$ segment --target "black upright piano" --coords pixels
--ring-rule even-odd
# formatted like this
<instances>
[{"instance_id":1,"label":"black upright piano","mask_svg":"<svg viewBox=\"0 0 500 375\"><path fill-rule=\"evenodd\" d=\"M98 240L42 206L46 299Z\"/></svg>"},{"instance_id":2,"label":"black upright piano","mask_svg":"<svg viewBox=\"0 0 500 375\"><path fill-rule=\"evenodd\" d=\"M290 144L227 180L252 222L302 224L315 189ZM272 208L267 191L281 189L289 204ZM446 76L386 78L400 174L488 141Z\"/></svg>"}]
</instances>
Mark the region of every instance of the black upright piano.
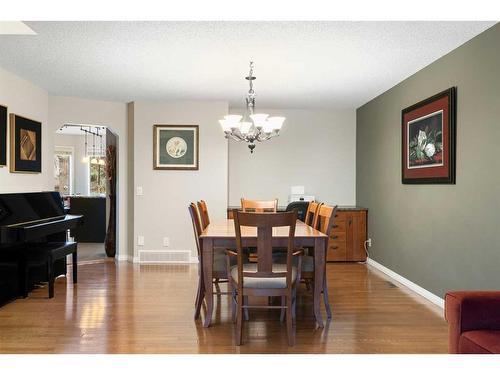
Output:
<instances>
[{"instance_id":1,"label":"black upright piano","mask_svg":"<svg viewBox=\"0 0 500 375\"><path fill-rule=\"evenodd\" d=\"M66 242L67 229L73 229L80 223L81 215L69 215L65 213L61 195L57 192L32 192L28 193L16 193L0 194L0 306L13 299L27 294L26 288L30 288L35 284L47 281L47 273L43 266L38 270L34 268L26 269L26 260L29 255L36 253L37 249L46 248L48 244ZM54 272L56 276L66 274L66 259L60 259L54 263Z\"/></svg>"}]
</instances>

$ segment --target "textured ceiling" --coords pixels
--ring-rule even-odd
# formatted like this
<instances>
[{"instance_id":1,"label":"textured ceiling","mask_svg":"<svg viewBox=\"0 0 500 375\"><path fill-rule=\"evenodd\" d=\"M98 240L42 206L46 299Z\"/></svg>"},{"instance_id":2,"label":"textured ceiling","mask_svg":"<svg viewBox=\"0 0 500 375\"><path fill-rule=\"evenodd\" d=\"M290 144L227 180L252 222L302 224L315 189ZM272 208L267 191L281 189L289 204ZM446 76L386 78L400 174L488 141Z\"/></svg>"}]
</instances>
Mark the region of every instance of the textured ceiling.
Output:
<instances>
[{"instance_id":1,"label":"textured ceiling","mask_svg":"<svg viewBox=\"0 0 500 375\"><path fill-rule=\"evenodd\" d=\"M121 101L145 100L198 99L228 100L232 106L243 106L244 96L248 88L244 77L248 72L248 61L255 60L257 106L268 107L325 108L349 108L358 107L493 25L493 22L26 22L38 35L0 35L0 66L25 78L48 90L51 94Z\"/></svg>"}]
</instances>

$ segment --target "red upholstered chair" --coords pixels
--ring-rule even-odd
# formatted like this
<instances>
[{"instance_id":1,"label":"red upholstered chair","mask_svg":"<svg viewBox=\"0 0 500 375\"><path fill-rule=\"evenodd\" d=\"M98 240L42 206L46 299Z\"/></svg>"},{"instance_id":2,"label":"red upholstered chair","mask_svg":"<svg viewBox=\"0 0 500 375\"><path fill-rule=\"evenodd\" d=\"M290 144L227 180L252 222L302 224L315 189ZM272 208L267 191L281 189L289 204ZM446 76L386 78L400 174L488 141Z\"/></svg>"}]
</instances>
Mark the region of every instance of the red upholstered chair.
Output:
<instances>
[{"instance_id":1,"label":"red upholstered chair","mask_svg":"<svg viewBox=\"0 0 500 375\"><path fill-rule=\"evenodd\" d=\"M447 293L445 297L445 317L449 325L449 353L476 354L483 354L500 353L500 291L457 291Z\"/></svg>"}]
</instances>

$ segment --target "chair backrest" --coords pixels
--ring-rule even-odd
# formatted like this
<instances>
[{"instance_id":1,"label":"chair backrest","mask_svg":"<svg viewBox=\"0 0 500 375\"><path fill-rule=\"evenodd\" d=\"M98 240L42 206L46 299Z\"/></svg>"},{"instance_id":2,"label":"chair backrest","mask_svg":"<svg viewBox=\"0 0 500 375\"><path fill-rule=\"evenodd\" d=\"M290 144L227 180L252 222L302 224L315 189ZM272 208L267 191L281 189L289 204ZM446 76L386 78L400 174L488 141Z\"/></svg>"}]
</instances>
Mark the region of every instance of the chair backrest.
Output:
<instances>
[{"instance_id":1,"label":"chair backrest","mask_svg":"<svg viewBox=\"0 0 500 375\"><path fill-rule=\"evenodd\" d=\"M201 253L199 237L201 234L203 230L201 225L199 216L198 211L195 204L191 203L188 207L188 208L191 218L193 226L194 234L197 250L198 257L200 257Z\"/></svg>"},{"instance_id":2,"label":"chair backrest","mask_svg":"<svg viewBox=\"0 0 500 375\"><path fill-rule=\"evenodd\" d=\"M334 226L334 221L337 214L337 210L338 206L334 206L334 207L322 204L319 208L317 214L318 218L317 222L318 221L316 229L328 236L330 235Z\"/></svg>"},{"instance_id":3,"label":"chair backrest","mask_svg":"<svg viewBox=\"0 0 500 375\"><path fill-rule=\"evenodd\" d=\"M198 210L200 215L202 227L204 230L210 223L210 222L207 205L205 201L203 200L197 202Z\"/></svg>"},{"instance_id":4,"label":"chair backrest","mask_svg":"<svg viewBox=\"0 0 500 375\"><path fill-rule=\"evenodd\" d=\"M292 266L292 260L294 248L294 240L297 217L297 211L278 213L251 213L241 212L235 209L233 212L236 238L238 267L238 288L243 288L243 277L262 278L286 277L287 288L291 288ZM289 226L287 249L287 265L286 272L272 272L272 236L273 228ZM257 272L243 272L243 254L242 233L242 227L257 227Z\"/></svg>"},{"instance_id":5,"label":"chair backrest","mask_svg":"<svg viewBox=\"0 0 500 375\"><path fill-rule=\"evenodd\" d=\"M254 212L259 213L268 212L277 213L278 199L270 200L267 201L263 200L250 200L241 198L241 208L243 212Z\"/></svg>"},{"instance_id":6,"label":"chair backrest","mask_svg":"<svg viewBox=\"0 0 500 375\"><path fill-rule=\"evenodd\" d=\"M285 211L292 211L296 209L298 214L298 220L304 221L309 203L309 202L305 201L301 200L303 201L294 201L289 203L286 208Z\"/></svg>"},{"instance_id":7,"label":"chair backrest","mask_svg":"<svg viewBox=\"0 0 500 375\"><path fill-rule=\"evenodd\" d=\"M305 218L304 222L308 225L314 227L312 228L317 228L318 218L318 214L319 208L324 204L313 201L311 203L310 201L307 209Z\"/></svg>"}]
</instances>

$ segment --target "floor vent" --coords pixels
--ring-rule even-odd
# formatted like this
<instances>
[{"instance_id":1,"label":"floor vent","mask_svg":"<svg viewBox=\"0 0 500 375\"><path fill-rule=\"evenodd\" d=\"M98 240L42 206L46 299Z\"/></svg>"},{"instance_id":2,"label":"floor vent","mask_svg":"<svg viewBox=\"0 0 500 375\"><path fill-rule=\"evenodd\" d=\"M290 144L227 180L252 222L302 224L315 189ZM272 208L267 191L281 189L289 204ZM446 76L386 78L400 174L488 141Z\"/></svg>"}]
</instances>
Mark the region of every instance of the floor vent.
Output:
<instances>
[{"instance_id":1,"label":"floor vent","mask_svg":"<svg viewBox=\"0 0 500 375\"><path fill-rule=\"evenodd\" d=\"M386 281L387 285L391 288L397 288L397 285L396 285L389 281Z\"/></svg>"},{"instance_id":2,"label":"floor vent","mask_svg":"<svg viewBox=\"0 0 500 375\"><path fill-rule=\"evenodd\" d=\"M139 250L139 263L148 264L181 264L190 263L191 259L191 252L188 250Z\"/></svg>"}]
</instances>

